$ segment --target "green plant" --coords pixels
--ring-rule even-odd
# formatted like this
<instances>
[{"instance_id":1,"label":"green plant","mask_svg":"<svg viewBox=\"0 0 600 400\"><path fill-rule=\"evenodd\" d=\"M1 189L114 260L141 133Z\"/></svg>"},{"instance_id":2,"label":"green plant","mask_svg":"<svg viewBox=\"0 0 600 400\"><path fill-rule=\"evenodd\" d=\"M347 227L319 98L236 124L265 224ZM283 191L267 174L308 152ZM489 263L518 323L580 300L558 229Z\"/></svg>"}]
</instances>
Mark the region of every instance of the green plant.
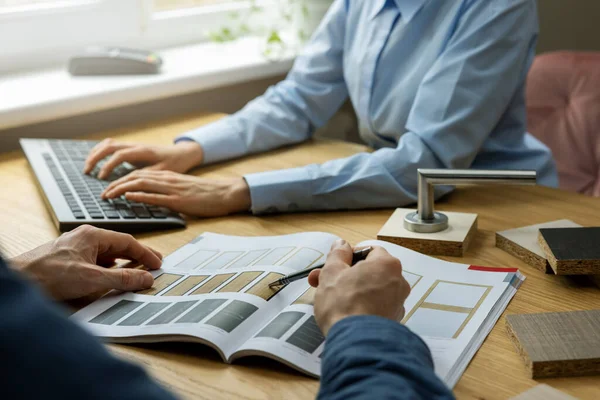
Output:
<instances>
[{"instance_id":1,"label":"green plant","mask_svg":"<svg viewBox=\"0 0 600 400\"><path fill-rule=\"evenodd\" d=\"M282 33L286 27L294 26L294 18L299 18L306 21L310 16L311 12L306 0L276 0L275 7L277 8L276 17L267 24L257 24L252 22L258 20L261 14L264 14L266 10L264 6L257 4L257 0L250 0L250 7L241 12L232 12L229 16L229 23L219 28L218 30L209 32L209 37L212 41L220 43L232 41L240 37L253 34L264 37L264 47L262 51L263 56L270 59L279 58L289 47L294 38L286 38ZM311 32L306 32L301 27L296 29L295 38L296 43L301 44L307 40Z\"/></svg>"}]
</instances>

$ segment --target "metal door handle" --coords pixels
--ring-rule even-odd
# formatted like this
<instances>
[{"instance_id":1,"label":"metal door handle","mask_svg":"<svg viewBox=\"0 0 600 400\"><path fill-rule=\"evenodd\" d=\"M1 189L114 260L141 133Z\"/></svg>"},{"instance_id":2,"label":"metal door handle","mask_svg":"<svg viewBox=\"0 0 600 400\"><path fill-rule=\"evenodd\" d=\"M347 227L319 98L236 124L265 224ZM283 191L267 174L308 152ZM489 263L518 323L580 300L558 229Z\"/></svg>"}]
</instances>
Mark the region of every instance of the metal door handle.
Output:
<instances>
[{"instance_id":1,"label":"metal door handle","mask_svg":"<svg viewBox=\"0 0 600 400\"><path fill-rule=\"evenodd\" d=\"M434 211L434 185L492 184L527 185L536 185L536 171L526 170L468 170L446 169L418 169L418 211L407 214L404 219L404 227L409 231L421 233L432 233L442 231L448 227L448 218L444 213Z\"/></svg>"}]
</instances>

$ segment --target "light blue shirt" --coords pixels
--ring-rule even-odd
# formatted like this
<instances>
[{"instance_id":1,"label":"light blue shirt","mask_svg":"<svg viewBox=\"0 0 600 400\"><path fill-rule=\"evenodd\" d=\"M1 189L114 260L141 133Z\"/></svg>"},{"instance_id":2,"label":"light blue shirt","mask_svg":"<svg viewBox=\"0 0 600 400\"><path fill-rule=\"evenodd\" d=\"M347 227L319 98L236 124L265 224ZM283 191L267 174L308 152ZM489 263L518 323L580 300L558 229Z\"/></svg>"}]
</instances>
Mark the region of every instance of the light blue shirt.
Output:
<instances>
[{"instance_id":1,"label":"light blue shirt","mask_svg":"<svg viewBox=\"0 0 600 400\"><path fill-rule=\"evenodd\" d=\"M206 164L268 150L308 140L316 128L325 124L349 96L358 117L361 138L376 151L298 168L245 175L251 192L252 212L257 213L308 210L347 209L403 206L417 201L417 168L530 169L537 170L539 184L557 187L558 179L550 150L527 132L524 91L526 75L533 58L538 30L536 0L335 0L323 21L285 79L238 112L217 122L187 133L176 140L194 140L203 146ZM446 194L452 188L439 188L435 196Z\"/></svg>"}]
</instances>

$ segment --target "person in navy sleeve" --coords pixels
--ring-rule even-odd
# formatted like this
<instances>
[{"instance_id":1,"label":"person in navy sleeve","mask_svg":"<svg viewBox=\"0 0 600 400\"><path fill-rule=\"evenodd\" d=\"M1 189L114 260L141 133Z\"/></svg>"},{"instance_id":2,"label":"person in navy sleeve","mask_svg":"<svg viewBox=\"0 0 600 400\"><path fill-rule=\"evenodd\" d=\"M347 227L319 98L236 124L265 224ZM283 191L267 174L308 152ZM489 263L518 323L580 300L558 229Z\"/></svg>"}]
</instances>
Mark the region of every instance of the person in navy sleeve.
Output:
<instances>
[{"instance_id":1,"label":"person in navy sleeve","mask_svg":"<svg viewBox=\"0 0 600 400\"><path fill-rule=\"evenodd\" d=\"M116 258L128 258L144 264L152 270L161 266L160 254L142 245L130 236L85 226L39 248L10 260L10 268L0 257L0 355L4 366L2 374L2 395L11 399L57 398L66 399L125 399L166 400L175 398L146 374L142 368L116 358L107 351L101 343L68 319L65 313L50 300L68 300L110 289L137 290L150 287L154 281L148 272L135 269L109 269L102 267ZM453 395L434 373L431 354L425 343L407 328L397 322L404 314L404 302L411 289L403 277L401 263L381 248L375 248L365 260L350 268L352 249L347 242L339 241L333 246L323 270L313 272L309 277L310 284L317 287L314 307L315 317L326 338L319 399L452 399Z\"/></svg>"},{"instance_id":2,"label":"person in navy sleeve","mask_svg":"<svg viewBox=\"0 0 600 400\"><path fill-rule=\"evenodd\" d=\"M157 147L106 140L94 148L88 158L84 172L90 172L100 160L112 154L100 170L99 177L104 179L115 166L125 161L146 167L111 184L103 194L107 199L124 195L131 200L167 207L186 214L207 217L250 211L255 214L293 211L398 207L417 202L417 168L500 169L537 170L538 184L558 186L556 169L549 149L526 131L525 82L534 55L538 31L536 0L334 0L333 4L286 78L233 115L183 134L170 147ZM360 138L375 151L297 168L247 174L240 178L217 180L181 175L192 168L306 141L335 114L346 99L350 100L358 118ZM436 196L442 196L452 189L437 187Z\"/></svg>"}]
</instances>

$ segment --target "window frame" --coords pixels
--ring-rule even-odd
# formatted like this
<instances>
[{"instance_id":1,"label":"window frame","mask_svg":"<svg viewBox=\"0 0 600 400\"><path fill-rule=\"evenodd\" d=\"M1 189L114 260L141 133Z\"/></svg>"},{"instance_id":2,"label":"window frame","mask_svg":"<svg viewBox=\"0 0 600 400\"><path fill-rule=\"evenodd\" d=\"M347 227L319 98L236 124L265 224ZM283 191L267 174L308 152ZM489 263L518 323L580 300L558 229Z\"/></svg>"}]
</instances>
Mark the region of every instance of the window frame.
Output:
<instances>
[{"instance_id":1,"label":"window frame","mask_svg":"<svg viewBox=\"0 0 600 400\"><path fill-rule=\"evenodd\" d=\"M68 55L89 44L98 44L102 42L118 41L128 37L133 37L139 29L138 12L138 1L100 0L79 0L80 4L74 4L67 1L61 1L36 8L32 6L23 11L10 11L0 13L0 46L3 50L0 56L0 72L8 70L19 70L40 67L66 60ZM112 29L105 29L108 25ZM69 25L69 29L63 28Z\"/></svg>"},{"instance_id":2,"label":"window frame","mask_svg":"<svg viewBox=\"0 0 600 400\"><path fill-rule=\"evenodd\" d=\"M251 7L252 1L238 1L230 3L216 4L181 10L167 10L153 13L152 0L78 0L80 4L74 4L67 0L57 1L52 3L18 7L11 11L0 12L0 46L3 50L0 56L0 74L17 72L54 66L64 65L69 57L88 45L113 45L157 49L208 41L208 31L217 30L225 24L231 23L230 14L235 11L244 12ZM251 26L256 26L274 14L268 6L276 3L276 0L257 0L257 4L263 7L266 12L260 14L260 20L250 22Z\"/></svg>"},{"instance_id":3,"label":"window frame","mask_svg":"<svg viewBox=\"0 0 600 400\"><path fill-rule=\"evenodd\" d=\"M231 13L236 12L242 14L249 11L253 3L263 7L263 12L255 16L248 23L253 31L265 21L267 21L275 15L275 11L270 6L277 5L277 0L257 0L253 2L249 0L240 0L229 3L215 4L200 7L178 10L167 10L154 13L152 9L152 0L143 0L147 11L143 33L140 42L147 47L161 48L210 41L208 32L218 31L221 27L234 24L230 18Z\"/></svg>"}]
</instances>

